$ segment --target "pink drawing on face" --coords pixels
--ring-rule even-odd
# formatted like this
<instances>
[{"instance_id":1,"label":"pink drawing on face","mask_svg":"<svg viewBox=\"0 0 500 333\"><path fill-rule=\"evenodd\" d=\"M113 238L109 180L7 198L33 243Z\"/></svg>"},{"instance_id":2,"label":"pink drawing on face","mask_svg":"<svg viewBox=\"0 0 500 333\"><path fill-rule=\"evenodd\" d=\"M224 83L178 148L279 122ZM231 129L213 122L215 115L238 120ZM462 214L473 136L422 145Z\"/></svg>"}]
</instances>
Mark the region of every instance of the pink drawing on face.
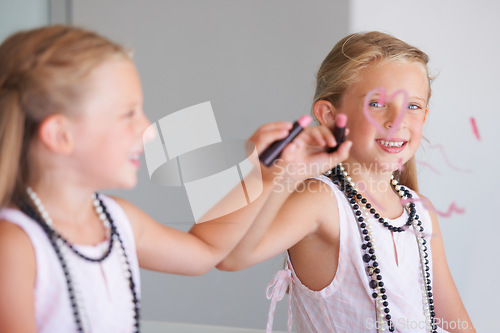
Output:
<instances>
[{"instance_id":1,"label":"pink drawing on face","mask_svg":"<svg viewBox=\"0 0 500 333\"><path fill-rule=\"evenodd\" d=\"M473 132L477 139L480 140L480 136L478 130L475 119L474 117L470 117L470 120Z\"/></svg>"},{"instance_id":2,"label":"pink drawing on face","mask_svg":"<svg viewBox=\"0 0 500 333\"><path fill-rule=\"evenodd\" d=\"M469 169L462 169L453 165L447 156L445 152L444 148L441 144L437 144L435 145L430 145L429 148L434 149L438 149L440 150L442 155L449 167L456 171L468 173L470 173L473 171Z\"/></svg>"},{"instance_id":3,"label":"pink drawing on face","mask_svg":"<svg viewBox=\"0 0 500 333\"><path fill-rule=\"evenodd\" d=\"M363 111L366 118L386 139L391 139L396 131L397 131L404 118L408 103L408 92L404 89L400 89L398 90L388 97L387 96L386 91L383 87L379 87L368 92L364 100L363 107ZM377 102L380 104L384 104L394 99L397 95L402 94L404 99L401 109L399 111L398 116L388 131L381 126L372 116L370 113L369 108L370 101L375 93L379 93L379 97Z\"/></svg>"},{"instance_id":4,"label":"pink drawing on face","mask_svg":"<svg viewBox=\"0 0 500 333\"><path fill-rule=\"evenodd\" d=\"M429 163L425 162L415 159L415 162L424 166L428 168L434 172L435 173L439 175L441 175L441 173Z\"/></svg>"}]
</instances>

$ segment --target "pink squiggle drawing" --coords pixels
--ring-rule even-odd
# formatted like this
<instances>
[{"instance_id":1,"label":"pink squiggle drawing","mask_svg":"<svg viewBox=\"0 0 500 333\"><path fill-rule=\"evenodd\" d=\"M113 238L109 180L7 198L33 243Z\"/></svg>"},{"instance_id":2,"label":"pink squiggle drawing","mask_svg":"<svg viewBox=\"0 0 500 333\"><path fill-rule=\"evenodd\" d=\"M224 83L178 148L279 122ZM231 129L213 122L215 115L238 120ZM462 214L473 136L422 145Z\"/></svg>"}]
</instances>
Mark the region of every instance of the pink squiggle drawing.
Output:
<instances>
[{"instance_id":1,"label":"pink squiggle drawing","mask_svg":"<svg viewBox=\"0 0 500 333\"><path fill-rule=\"evenodd\" d=\"M388 97L386 91L383 87L379 87L369 91L365 97L363 105L363 111L366 118L385 138L390 139L392 138L394 134L398 129L404 118L408 103L408 92L404 89L400 89L396 91ZM384 104L394 99L397 95L402 94L404 99L401 109L399 111L398 116L388 131L385 129L372 117L368 108L373 95L379 93L378 104Z\"/></svg>"},{"instance_id":2,"label":"pink squiggle drawing","mask_svg":"<svg viewBox=\"0 0 500 333\"><path fill-rule=\"evenodd\" d=\"M442 211L438 210L430 204L429 199L423 199L419 198L419 199L408 198L406 199L401 199L400 202L404 205L409 202L413 202L414 203L418 202L422 202L423 206L427 209L432 211L442 218L446 218L450 217L453 213L460 214L465 214L465 208L458 207L458 205L454 202L452 202L446 211ZM359 190L364 193L367 199L373 204L379 207L383 207L375 200L375 198L369 194L365 187L363 183L359 183L358 186Z\"/></svg>"},{"instance_id":3,"label":"pink squiggle drawing","mask_svg":"<svg viewBox=\"0 0 500 333\"><path fill-rule=\"evenodd\" d=\"M449 167L456 171L468 173L470 173L473 171L469 169L462 169L453 165L448 157L445 152L444 148L441 144L437 144L435 145L430 145L429 148L432 149L439 149L446 162Z\"/></svg>"},{"instance_id":4,"label":"pink squiggle drawing","mask_svg":"<svg viewBox=\"0 0 500 333\"><path fill-rule=\"evenodd\" d=\"M412 203L418 202L420 201L426 209L428 209L434 212L439 216L445 218L450 217L454 212L458 214L463 214L465 213L465 209L457 206L458 205L454 202L451 203L446 212L439 211L430 204L429 200L425 199L418 199L409 198L405 199L401 199L401 202L403 205L409 202L414 202Z\"/></svg>"},{"instance_id":5,"label":"pink squiggle drawing","mask_svg":"<svg viewBox=\"0 0 500 333\"><path fill-rule=\"evenodd\" d=\"M446 212L442 212L435 210L436 214L437 214L442 217L450 217L452 214L454 212L458 214L464 214L466 209L458 207L455 202L452 202L448 208L448 211Z\"/></svg>"},{"instance_id":6,"label":"pink squiggle drawing","mask_svg":"<svg viewBox=\"0 0 500 333\"><path fill-rule=\"evenodd\" d=\"M435 173L439 175L441 175L441 173L429 163L415 159L415 162L428 168Z\"/></svg>"},{"instance_id":7,"label":"pink squiggle drawing","mask_svg":"<svg viewBox=\"0 0 500 333\"><path fill-rule=\"evenodd\" d=\"M477 127L476 122L474 117L470 117L471 127L472 125L472 130L477 139L477 140L481 140L480 137L479 132Z\"/></svg>"}]
</instances>

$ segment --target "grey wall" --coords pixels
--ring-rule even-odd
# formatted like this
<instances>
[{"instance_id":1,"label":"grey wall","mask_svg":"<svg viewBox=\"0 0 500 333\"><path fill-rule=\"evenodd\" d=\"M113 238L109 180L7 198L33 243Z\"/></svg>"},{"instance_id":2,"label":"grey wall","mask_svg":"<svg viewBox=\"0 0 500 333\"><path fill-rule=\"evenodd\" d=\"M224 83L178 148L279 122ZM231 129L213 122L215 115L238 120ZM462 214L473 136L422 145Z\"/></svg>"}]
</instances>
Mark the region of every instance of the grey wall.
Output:
<instances>
[{"instance_id":1,"label":"grey wall","mask_svg":"<svg viewBox=\"0 0 500 333\"><path fill-rule=\"evenodd\" d=\"M0 41L5 39L9 35L21 29L27 29L47 24L49 21L49 11L48 0L18 0L14 1L8 0L0 0Z\"/></svg>"},{"instance_id":2,"label":"grey wall","mask_svg":"<svg viewBox=\"0 0 500 333\"><path fill-rule=\"evenodd\" d=\"M119 0L97 1L73 0L71 9L73 24L94 29L132 48L137 66L142 77L145 94L145 112L151 120L157 120L168 114L200 102L211 100L222 139L248 138L262 123L279 120L292 120L309 111L313 93L315 72L323 58L337 40L347 33L348 1L266 1L262 0L240 1L225 0L197 1L127 1ZM188 322L255 328L265 328L269 303L265 296L266 285L283 265L282 256L241 272L231 273L214 270L203 277L182 277L142 271L143 315L145 319ZM119 194L129 199L149 213L157 220L179 229L189 230L193 220L183 189L161 187L150 183L145 166L140 172L139 185L132 191ZM278 306L275 329L286 330L286 300Z\"/></svg>"}]
</instances>

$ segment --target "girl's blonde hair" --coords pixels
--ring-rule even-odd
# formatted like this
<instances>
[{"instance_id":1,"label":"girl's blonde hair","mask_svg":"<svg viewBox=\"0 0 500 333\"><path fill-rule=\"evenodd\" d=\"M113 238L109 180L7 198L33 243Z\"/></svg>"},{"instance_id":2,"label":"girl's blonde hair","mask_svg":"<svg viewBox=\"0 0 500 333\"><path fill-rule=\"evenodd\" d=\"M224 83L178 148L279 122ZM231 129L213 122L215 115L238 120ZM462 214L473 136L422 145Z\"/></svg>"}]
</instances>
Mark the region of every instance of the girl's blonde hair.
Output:
<instances>
[{"instance_id":1,"label":"girl's blonde hair","mask_svg":"<svg viewBox=\"0 0 500 333\"><path fill-rule=\"evenodd\" d=\"M72 114L82 100L87 89L86 80L93 69L112 57L120 57L129 58L129 52L122 47L95 33L79 28L69 26L55 25L16 33L5 40L0 46L0 208L16 202L22 197L29 180L28 168L29 164L29 150L41 122L48 116L55 113Z\"/></svg>"},{"instance_id":2,"label":"girl's blonde hair","mask_svg":"<svg viewBox=\"0 0 500 333\"><path fill-rule=\"evenodd\" d=\"M384 60L421 63L425 69L429 84L429 99L431 93L430 84L432 80L428 72L427 65L429 58L424 52L388 34L374 31L363 33L354 33L345 37L337 43L321 64L317 74L317 82L314 103L320 100L328 101L338 108L342 102L342 97L347 88L357 80L362 69L375 62ZM400 182L418 192L418 184L414 156L405 163L402 171L396 171L395 176L399 178Z\"/></svg>"}]
</instances>

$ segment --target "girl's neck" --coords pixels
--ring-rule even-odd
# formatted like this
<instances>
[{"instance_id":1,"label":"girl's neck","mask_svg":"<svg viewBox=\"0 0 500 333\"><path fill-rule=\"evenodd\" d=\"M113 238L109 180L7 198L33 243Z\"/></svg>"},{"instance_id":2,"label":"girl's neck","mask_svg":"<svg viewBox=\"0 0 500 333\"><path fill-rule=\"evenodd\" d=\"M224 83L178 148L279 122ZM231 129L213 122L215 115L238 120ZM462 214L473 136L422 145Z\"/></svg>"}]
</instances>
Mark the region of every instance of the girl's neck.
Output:
<instances>
[{"instance_id":1,"label":"girl's neck","mask_svg":"<svg viewBox=\"0 0 500 333\"><path fill-rule=\"evenodd\" d=\"M29 185L37 194L54 222L59 221L70 221L74 224L83 224L96 214L93 209L91 196L95 191L89 182L82 179L80 175L76 172L77 168L69 163L66 157L52 154L48 156L44 156L51 153L44 150L34 155L32 160L35 167L30 169L30 173L31 177Z\"/></svg>"},{"instance_id":2,"label":"girl's neck","mask_svg":"<svg viewBox=\"0 0 500 333\"><path fill-rule=\"evenodd\" d=\"M93 246L99 244L107 239L107 230L97 213L93 203L92 195L93 191L84 187L58 184L54 185L41 180L32 184L32 190L36 193L44 207L52 222L52 227L72 244L85 245L89 245Z\"/></svg>"},{"instance_id":3,"label":"girl's neck","mask_svg":"<svg viewBox=\"0 0 500 333\"><path fill-rule=\"evenodd\" d=\"M70 222L79 225L85 224L88 220L95 219L95 213L92 202L92 190L78 186L74 186L71 184L59 184L45 177L34 182L29 186L36 192L54 222L59 221Z\"/></svg>"},{"instance_id":4,"label":"girl's neck","mask_svg":"<svg viewBox=\"0 0 500 333\"><path fill-rule=\"evenodd\" d=\"M355 183L359 190L363 192L367 191L374 194L384 194L389 192L393 192L392 188L390 185L391 178L393 173L392 170L381 169L375 164L368 165L356 162L354 163L343 163L344 168Z\"/></svg>"},{"instance_id":5,"label":"girl's neck","mask_svg":"<svg viewBox=\"0 0 500 333\"><path fill-rule=\"evenodd\" d=\"M392 171L378 168L377 165L366 165L359 163L343 163L344 167L358 191L371 203L382 216L391 219L398 217L402 214L403 208L399 196L395 193L391 183Z\"/></svg>"}]
</instances>

